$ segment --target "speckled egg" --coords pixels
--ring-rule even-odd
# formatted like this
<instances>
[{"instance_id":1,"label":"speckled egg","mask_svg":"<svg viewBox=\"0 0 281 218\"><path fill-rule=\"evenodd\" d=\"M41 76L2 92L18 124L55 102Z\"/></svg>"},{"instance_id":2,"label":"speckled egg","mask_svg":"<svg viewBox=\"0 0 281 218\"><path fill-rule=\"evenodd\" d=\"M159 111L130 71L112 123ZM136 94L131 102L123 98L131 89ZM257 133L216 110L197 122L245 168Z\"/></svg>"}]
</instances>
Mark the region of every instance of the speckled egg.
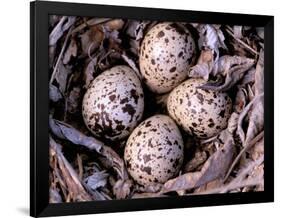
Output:
<instances>
[{"instance_id":1,"label":"speckled egg","mask_svg":"<svg viewBox=\"0 0 281 218\"><path fill-rule=\"evenodd\" d=\"M167 102L167 106L169 114L180 126L191 135L195 136L199 138L206 138L211 137L217 134L222 130L227 127L227 122L232 110L232 102L229 96L225 93L199 89L200 88L196 88L206 82L202 79L188 79L173 90L169 95Z\"/></svg>"},{"instance_id":2,"label":"speckled egg","mask_svg":"<svg viewBox=\"0 0 281 218\"><path fill-rule=\"evenodd\" d=\"M92 81L84 96L82 106L82 112L85 123L90 131L96 136L112 140L118 140L127 137L140 121L144 110L144 99L143 90L139 79L131 68L121 65L122 66L117 66L105 71Z\"/></svg>"},{"instance_id":3,"label":"speckled egg","mask_svg":"<svg viewBox=\"0 0 281 218\"><path fill-rule=\"evenodd\" d=\"M141 185L146 186L155 183L163 183L177 174L182 164L184 155L184 148L182 136L176 124L169 116L163 115L154 115L141 123L132 133L128 139L125 147L124 158L128 171L132 178Z\"/></svg>"},{"instance_id":4,"label":"speckled egg","mask_svg":"<svg viewBox=\"0 0 281 218\"><path fill-rule=\"evenodd\" d=\"M192 38L191 33L186 29L182 29L185 27L180 27L174 23L166 22L155 25L146 35L141 45L139 60L140 70L148 87L154 92L159 93L165 93L170 91L186 78L188 70L193 63L196 55L195 56L196 51L194 39Z\"/></svg>"}]
</instances>

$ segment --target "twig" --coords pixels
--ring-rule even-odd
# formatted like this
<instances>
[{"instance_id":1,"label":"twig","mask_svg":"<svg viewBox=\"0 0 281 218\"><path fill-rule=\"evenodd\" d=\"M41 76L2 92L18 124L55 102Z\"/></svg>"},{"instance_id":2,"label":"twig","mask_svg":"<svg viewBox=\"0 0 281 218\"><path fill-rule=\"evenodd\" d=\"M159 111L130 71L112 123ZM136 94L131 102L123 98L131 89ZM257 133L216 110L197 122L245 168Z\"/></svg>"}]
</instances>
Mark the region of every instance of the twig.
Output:
<instances>
[{"instance_id":1,"label":"twig","mask_svg":"<svg viewBox=\"0 0 281 218\"><path fill-rule=\"evenodd\" d=\"M238 162L243 154L250 148L254 145L260 140L261 140L264 135L264 131L263 131L260 133L251 141L242 149L233 162L230 167L224 179L224 183L226 181L231 173L235 166Z\"/></svg>"},{"instance_id":2,"label":"twig","mask_svg":"<svg viewBox=\"0 0 281 218\"><path fill-rule=\"evenodd\" d=\"M57 179L62 191L65 198L66 200L67 196L67 189L66 185L61 177L60 172L59 174L57 167L54 172L54 173L57 178Z\"/></svg>"},{"instance_id":3,"label":"twig","mask_svg":"<svg viewBox=\"0 0 281 218\"><path fill-rule=\"evenodd\" d=\"M62 56L64 53L66 46L67 43L71 34L70 35L72 28L70 28L68 32L65 40L60 53L58 57L57 61L53 70L53 72L50 79L49 85L51 85L56 75L59 64L61 60Z\"/></svg>"},{"instance_id":4,"label":"twig","mask_svg":"<svg viewBox=\"0 0 281 218\"><path fill-rule=\"evenodd\" d=\"M209 194L220 193L224 193L240 188L252 186L262 185L264 181L263 176L257 176L253 178L244 179L251 170L255 167L260 165L264 161L264 157L262 155L258 160L254 161L250 164L237 175L237 177L229 183L218 188L215 188L208 191L198 193L194 193L190 195L201 194Z\"/></svg>"},{"instance_id":5,"label":"twig","mask_svg":"<svg viewBox=\"0 0 281 218\"><path fill-rule=\"evenodd\" d=\"M72 35L82 30L88 26L94 26L100 24L105 23L113 19L109 18L102 18L96 19L98 18L94 18L92 19L91 19L82 24L74 29L71 33L71 35Z\"/></svg>"},{"instance_id":6,"label":"twig","mask_svg":"<svg viewBox=\"0 0 281 218\"><path fill-rule=\"evenodd\" d=\"M79 171L79 175L78 173L79 177L79 178L82 182L83 176L83 164L81 156L77 153L77 162Z\"/></svg>"},{"instance_id":7,"label":"twig","mask_svg":"<svg viewBox=\"0 0 281 218\"><path fill-rule=\"evenodd\" d=\"M195 193L194 193L190 195L207 194L224 193L240 188L246 187L255 186L263 184L263 177L258 176L258 177L253 178L244 180L243 182L239 183L230 183L227 185L223 186L219 188L213 189L205 192Z\"/></svg>"},{"instance_id":8,"label":"twig","mask_svg":"<svg viewBox=\"0 0 281 218\"><path fill-rule=\"evenodd\" d=\"M212 142L213 141L216 139L217 139L219 134L218 134L214 136L206 139L202 139L200 142L201 145Z\"/></svg>"},{"instance_id":9,"label":"twig","mask_svg":"<svg viewBox=\"0 0 281 218\"><path fill-rule=\"evenodd\" d=\"M258 101L264 96L264 93L263 93L261 94L260 94L254 97L254 98L243 110L240 114L238 119L237 130L239 136L243 144L245 143L245 134L242 128L242 123L244 118L248 113L252 106L253 105Z\"/></svg>"},{"instance_id":10,"label":"twig","mask_svg":"<svg viewBox=\"0 0 281 218\"><path fill-rule=\"evenodd\" d=\"M241 40L235 37L231 30L230 31L230 27L227 27L226 30L233 38L247 49L256 55L258 55L260 54L244 42Z\"/></svg>"},{"instance_id":11,"label":"twig","mask_svg":"<svg viewBox=\"0 0 281 218\"><path fill-rule=\"evenodd\" d=\"M238 183L242 181L253 169L254 167L258 166L263 163L264 159L264 156L259 157L256 161L252 161L247 167L242 170L240 170L240 171L236 177L232 182L234 182Z\"/></svg>"}]
</instances>

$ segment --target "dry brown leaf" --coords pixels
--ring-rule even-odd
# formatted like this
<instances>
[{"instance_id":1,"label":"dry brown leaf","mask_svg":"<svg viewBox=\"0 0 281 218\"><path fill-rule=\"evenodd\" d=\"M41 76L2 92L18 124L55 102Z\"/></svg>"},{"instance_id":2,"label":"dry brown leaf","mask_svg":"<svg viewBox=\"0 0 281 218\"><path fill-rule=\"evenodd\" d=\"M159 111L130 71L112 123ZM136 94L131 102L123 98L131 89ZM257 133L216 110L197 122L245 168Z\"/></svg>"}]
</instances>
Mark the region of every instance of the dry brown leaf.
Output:
<instances>
[{"instance_id":1,"label":"dry brown leaf","mask_svg":"<svg viewBox=\"0 0 281 218\"><path fill-rule=\"evenodd\" d=\"M184 171L185 173L194 171L195 170L206 161L208 157L207 158L207 153L204 151L199 150L201 149L197 149L194 156L191 160L187 162L184 168Z\"/></svg>"},{"instance_id":2,"label":"dry brown leaf","mask_svg":"<svg viewBox=\"0 0 281 218\"><path fill-rule=\"evenodd\" d=\"M224 179L224 181L226 181L230 175L233 170L235 166L239 161L246 151L256 144L259 140L261 140L262 137L264 137L264 133L263 130L260 134L255 137L252 141L247 144L243 148L235 158L233 162L232 162L230 167Z\"/></svg>"},{"instance_id":3,"label":"dry brown leaf","mask_svg":"<svg viewBox=\"0 0 281 218\"><path fill-rule=\"evenodd\" d=\"M205 88L221 91L228 91L234 101L233 110L226 129L219 134L211 138L203 140L186 139L185 146L186 150L193 152L193 157L190 161L191 156L185 157L186 164L182 169L179 176L170 180L165 184L156 184L146 187L141 186L130 180L121 152L127 140L118 142L118 153L112 148L107 146L101 141L93 137L85 135L86 127L77 116L81 106L82 95L89 85L101 72L118 64L128 64L140 77L138 60L140 44L147 31L159 22L138 21L104 18L90 18L76 17L74 23L69 26L67 17L58 16L50 24L49 28L53 33L56 29L57 33L50 37L57 42L49 45L50 87L49 91L51 103L50 114L54 114L57 120L50 118L50 129L54 138L69 145L64 147L65 157L69 157L68 151L72 156L74 145L80 145L90 149L83 149L83 158L79 156L72 163L79 174L78 178L80 185L72 185L73 190L69 190L68 176L72 177L71 173L62 172L59 164L65 168L62 162L58 163L56 152L51 148L50 157L50 202L68 202L80 198L77 194L80 186L93 200L127 199L134 198L165 197L170 196L162 194L174 191L178 195L247 191L256 191L263 190L263 164L257 165L248 170L249 176L240 176L243 169L248 168L248 164L261 158L264 152L263 140L258 142L255 136L263 130L262 122L260 114L263 106L259 100L253 101L263 94L263 49L263 41L254 28L247 28L239 26L227 27L229 26L176 23L181 27L190 27L197 41L201 53L196 65L192 67L189 73L191 77L202 77L207 81ZM147 91L157 106L157 112L166 113L165 101L168 94L157 96ZM242 153L246 151L248 155L243 154L243 160L237 156L237 166L232 159L236 149ZM248 140L251 145L248 150L243 147L238 137L232 138L236 132L245 146ZM225 183L221 183L227 169L230 173L234 170ZM245 57L257 58L260 52L258 63ZM66 119L65 112L74 113ZM93 170L93 164L97 167L97 171ZM58 120L64 120L72 124L65 123ZM228 167L233 163L235 168ZM230 141L233 146L227 146Z\"/></svg>"},{"instance_id":4,"label":"dry brown leaf","mask_svg":"<svg viewBox=\"0 0 281 218\"><path fill-rule=\"evenodd\" d=\"M218 49L221 47L226 49L224 42L225 39L223 34L221 30L219 25L201 24L197 26L197 30L198 30L200 37L198 43L200 48L208 48L212 50L219 56L219 54Z\"/></svg>"},{"instance_id":5,"label":"dry brown leaf","mask_svg":"<svg viewBox=\"0 0 281 218\"><path fill-rule=\"evenodd\" d=\"M83 78L85 82L84 88L88 88L92 80L94 79L93 74L94 74L97 63L97 57L94 58L89 60L89 62L87 63L85 68L83 72Z\"/></svg>"},{"instance_id":6,"label":"dry brown leaf","mask_svg":"<svg viewBox=\"0 0 281 218\"><path fill-rule=\"evenodd\" d=\"M264 52L265 51L261 50L259 57L258 63L257 63L255 75L255 95L260 95L258 94L264 93Z\"/></svg>"},{"instance_id":7,"label":"dry brown leaf","mask_svg":"<svg viewBox=\"0 0 281 218\"><path fill-rule=\"evenodd\" d=\"M49 86L49 96L50 100L53 100L51 101L56 102L63 98L63 97L59 89L55 86L51 84Z\"/></svg>"},{"instance_id":8,"label":"dry brown leaf","mask_svg":"<svg viewBox=\"0 0 281 218\"><path fill-rule=\"evenodd\" d=\"M57 69L57 70L58 71L54 72L55 76L55 79L59 85L59 89L62 94L64 94L66 90L67 85L67 81L69 77L70 73L71 75L71 70L69 69L65 66L64 66L62 62L59 62Z\"/></svg>"},{"instance_id":9,"label":"dry brown leaf","mask_svg":"<svg viewBox=\"0 0 281 218\"><path fill-rule=\"evenodd\" d=\"M189 77L196 78L202 78L207 81L213 69L214 65L213 55L213 51L209 49L205 50L202 50L199 58L196 65L190 68L189 72L188 73Z\"/></svg>"},{"instance_id":10,"label":"dry brown leaf","mask_svg":"<svg viewBox=\"0 0 281 218\"><path fill-rule=\"evenodd\" d=\"M134 193L132 197L132 199L136 199L147 198L153 198L158 197L156 198L161 197L169 197L158 193L147 193L143 192L145 193Z\"/></svg>"},{"instance_id":11,"label":"dry brown leaf","mask_svg":"<svg viewBox=\"0 0 281 218\"><path fill-rule=\"evenodd\" d=\"M206 192L213 189L221 187L223 184L223 180L221 179L217 179L215 180L210 182L204 185L200 186L200 187L195 189L193 193L195 194L199 194L203 192Z\"/></svg>"},{"instance_id":12,"label":"dry brown leaf","mask_svg":"<svg viewBox=\"0 0 281 218\"><path fill-rule=\"evenodd\" d=\"M73 89L71 90L67 99L67 111L72 114L77 112L80 111L81 97L82 97L81 95L81 91L80 87L73 87Z\"/></svg>"},{"instance_id":13,"label":"dry brown leaf","mask_svg":"<svg viewBox=\"0 0 281 218\"><path fill-rule=\"evenodd\" d=\"M49 203L62 203L62 199L60 194L59 193L59 192L56 188L50 187L49 192Z\"/></svg>"},{"instance_id":14,"label":"dry brown leaf","mask_svg":"<svg viewBox=\"0 0 281 218\"><path fill-rule=\"evenodd\" d=\"M136 27L135 32L135 38L138 42L139 41L144 37L144 32L146 28L150 23L149 21L143 21Z\"/></svg>"},{"instance_id":15,"label":"dry brown leaf","mask_svg":"<svg viewBox=\"0 0 281 218\"><path fill-rule=\"evenodd\" d=\"M260 157L258 160L250 162L246 167L240 170L237 174L237 176L228 183L217 188L216 188L195 194L207 194L222 193L226 193L236 189L244 188L246 187L261 186L263 187L264 182L263 178L263 174L255 177L251 177L247 178L247 175L255 169L255 168L260 166L263 162L263 157Z\"/></svg>"},{"instance_id":16,"label":"dry brown leaf","mask_svg":"<svg viewBox=\"0 0 281 218\"><path fill-rule=\"evenodd\" d=\"M226 29L225 29L228 34L234 38L231 41L230 39L230 44L231 44L234 50L234 53L240 56L245 56L245 57L254 55L258 55L258 53L256 50L256 46L251 47L251 46L249 43L249 39L246 37L242 37L241 39L235 35L234 31L231 27L227 26L226 25ZM246 26L242 27L245 29L246 29ZM249 53L250 51L250 55Z\"/></svg>"},{"instance_id":17,"label":"dry brown leaf","mask_svg":"<svg viewBox=\"0 0 281 218\"><path fill-rule=\"evenodd\" d=\"M93 190L95 190L101 187L104 187L107 183L107 179L109 175L109 174L104 171L98 171L100 172L95 172L91 175L84 179L85 184Z\"/></svg>"},{"instance_id":18,"label":"dry brown leaf","mask_svg":"<svg viewBox=\"0 0 281 218\"><path fill-rule=\"evenodd\" d=\"M261 94L257 96L244 108L244 110L240 113L238 121L237 134L238 134L243 145L248 144L250 140L254 138L262 129L264 124L264 119L263 115L264 111L263 103L264 99L264 96L265 95ZM243 129L243 122L247 114L250 114L249 122L246 134L245 133Z\"/></svg>"},{"instance_id":19,"label":"dry brown leaf","mask_svg":"<svg viewBox=\"0 0 281 218\"><path fill-rule=\"evenodd\" d=\"M230 133L226 133L221 137L223 137L224 143L223 147L218 149L205 163L202 168L201 171L197 172L188 173L178 176L177 178L168 180L163 186L161 193L164 193L173 191L184 190L188 190L194 188L199 187L207 183L216 179L222 178L224 177L233 158L235 150L234 145L234 141Z\"/></svg>"},{"instance_id":20,"label":"dry brown leaf","mask_svg":"<svg viewBox=\"0 0 281 218\"><path fill-rule=\"evenodd\" d=\"M131 189L133 185L133 182L130 180L129 179L125 180L119 179L121 180L118 180L115 184L113 188L113 192L116 197L116 199L124 199L128 197L131 192Z\"/></svg>"},{"instance_id":21,"label":"dry brown leaf","mask_svg":"<svg viewBox=\"0 0 281 218\"><path fill-rule=\"evenodd\" d=\"M238 86L245 87L247 84L251 83L251 84L255 82L255 74L256 70L254 65L253 67L252 67L246 72L245 73L243 77L243 79L241 79L241 81Z\"/></svg>"},{"instance_id":22,"label":"dry brown leaf","mask_svg":"<svg viewBox=\"0 0 281 218\"><path fill-rule=\"evenodd\" d=\"M227 129L229 133L234 134L235 130L236 131L238 123L239 115L238 113L234 112L233 112L230 117L228 121L228 124Z\"/></svg>"},{"instance_id":23,"label":"dry brown leaf","mask_svg":"<svg viewBox=\"0 0 281 218\"><path fill-rule=\"evenodd\" d=\"M65 123L51 118L50 117L49 122L50 128L53 134L57 136L58 138L67 140L77 145L82 145L86 147L91 150L95 150L96 152L100 153L104 144L100 141L92 137L86 136L68 124Z\"/></svg>"},{"instance_id":24,"label":"dry brown leaf","mask_svg":"<svg viewBox=\"0 0 281 218\"><path fill-rule=\"evenodd\" d=\"M101 25L95 25L97 26L93 26L83 34L79 35L81 42L82 55L86 55L90 54L100 47L101 44L105 37L104 29L103 29Z\"/></svg>"},{"instance_id":25,"label":"dry brown leaf","mask_svg":"<svg viewBox=\"0 0 281 218\"><path fill-rule=\"evenodd\" d=\"M97 152L107 158L108 164L116 170L121 179L127 179L128 177L127 171L123 159L119 157L119 155L111 148L107 146L102 142L98 140L93 137L90 137L83 134L71 126L63 122L50 118L49 121L50 128L53 134L55 134L58 138L67 140L77 145L81 145L86 147L92 151L93 150Z\"/></svg>"},{"instance_id":26,"label":"dry brown leaf","mask_svg":"<svg viewBox=\"0 0 281 218\"><path fill-rule=\"evenodd\" d=\"M104 26L110 30L110 31L115 30L119 30L123 28L125 22L121 19L114 19L109 21L105 23L104 22Z\"/></svg>"},{"instance_id":27,"label":"dry brown leaf","mask_svg":"<svg viewBox=\"0 0 281 218\"><path fill-rule=\"evenodd\" d=\"M49 36L49 46L54 46L64 33L67 30L73 25L76 19L76 17L70 16L63 16L52 31Z\"/></svg>"},{"instance_id":28,"label":"dry brown leaf","mask_svg":"<svg viewBox=\"0 0 281 218\"><path fill-rule=\"evenodd\" d=\"M233 33L235 38L241 39L243 37L242 32L243 26L241 26L235 25L237 26L233 26Z\"/></svg>"},{"instance_id":29,"label":"dry brown leaf","mask_svg":"<svg viewBox=\"0 0 281 218\"><path fill-rule=\"evenodd\" d=\"M141 79L143 78L142 75L137 67L136 63L124 53L121 55L125 62L127 62L127 63L134 71L140 80Z\"/></svg>"},{"instance_id":30,"label":"dry brown leaf","mask_svg":"<svg viewBox=\"0 0 281 218\"><path fill-rule=\"evenodd\" d=\"M100 154L101 154L107 158L107 164L111 164L109 165L114 168L118 174L121 179L124 180L128 179L128 174L125 165L124 160L111 148L107 146L103 146L100 152Z\"/></svg>"},{"instance_id":31,"label":"dry brown leaf","mask_svg":"<svg viewBox=\"0 0 281 218\"><path fill-rule=\"evenodd\" d=\"M68 195L72 202L73 201L89 201L93 200L91 196L87 193L80 180L79 179L77 174L73 168L63 155L61 150L61 146L58 144L50 137L50 148L52 149L56 156L58 161L58 167L61 173L62 177L65 181L65 183L67 186Z\"/></svg>"},{"instance_id":32,"label":"dry brown leaf","mask_svg":"<svg viewBox=\"0 0 281 218\"><path fill-rule=\"evenodd\" d=\"M141 40L142 40L144 36L145 30L149 29L149 27L152 23L152 26L156 24L154 22L142 21L144 22L130 20L128 23L126 30L126 32L130 37L129 43L131 48L130 49L131 52L138 56L140 47Z\"/></svg>"},{"instance_id":33,"label":"dry brown leaf","mask_svg":"<svg viewBox=\"0 0 281 218\"><path fill-rule=\"evenodd\" d=\"M71 58L72 57L76 57L77 55L78 48L77 45L76 41L72 38L68 47L66 51L65 52L63 60L63 64L68 64Z\"/></svg>"},{"instance_id":34,"label":"dry brown leaf","mask_svg":"<svg viewBox=\"0 0 281 218\"><path fill-rule=\"evenodd\" d=\"M73 35L79 32L82 32L83 29L87 27L90 27L102 24L107 22L111 20L111 18L94 18L90 19L86 21L85 21L77 27L76 28L72 30L71 34Z\"/></svg>"},{"instance_id":35,"label":"dry brown leaf","mask_svg":"<svg viewBox=\"0 0 281 218\"><path fill-rule=\"evenodd\" d=\"M247 131L245 140L245 144L247 144L259 133L263 130L264 124L264 98L262 97L260 101L259 101L252 107L252 111L250 112L249 123Z\"/></svg>"},{"instance_id":36,"label":"dry brown leaf","mask_svg":"<svg viewBox=\"0 0 281 218\"><path fill-rule=\"evenodd\" d=\"M198 42L199 46L202 50L199 58L196 65L191 68L189 72L189 76L195 78L199 77L203 78L207 81L209 77L209 75L213 74L215 75L217 71L217 66L219 58L219 48L222 48L227 49L224 43L225 38L224 37L219 25L208 25L210 24L204 25L201 24L196 27L199 32L200 37Z\"/></svg>"},{"instance_id":37,"label":"dry brown leaf","mask_svg":"<svg viewBox=\"0 0 281 218\"><path fill-rule=\"evenodd\" d=\"M256 160L262 156L264 155L264 138L263 138L258 142L250 149L249 150L250 157L254 160Z\"/></svg>"},{"instance_id":38,"label":"dry brown leaf","mask_svg":"<svg viewBox=\"0 0 281 218\"><path fill-rule=\"evenodd\" d=\"M136 29L140 26L141 26L141 21L131 20L129 20L127 26L126 31L127 35L128 35L133 38L135 39L137 35Z\"/></svg>"},{"instance_id":39,"label":"dry brown leaf","mask_svg":"<svg viewBox=\"0 0 281 218\"><path fill-rule=\"evenodd\" d=\"M234 103L234 108L235 112L240 113L242 112L245 107L247 103L247 90L246 92L245 88L239 87L238 91L237 91Z\"/></svg>"},{"instance_id":40,"label":"dry brown leaf","mask_svg":"<svg viewBox=\"0 0 281 218\"><path fill-rule=\"evenodd\" d=\"M221 81L217 82L208 82L205 84L197 88L199 88L217 91L226 91L233 87L238 81L242 79L246 71L248 71L254 64L254 60L245 57L224 55L220 58L218 62L218 68L217 73L214 74L223 77L225 77L224 82Z\"/></svg>"},{"instance_id":41,"label":"dry brown leaf","mask_svg":"<svg viewBox=\"0 0 281 218\"><path fill-rule=\"evenodd\" d=\"M156 193L160 191L163 185L164 184L158 183L155 183L151 184L147 186L136 185L135 188L136 192L151 193Z\"/></svg>"}]
</instances>

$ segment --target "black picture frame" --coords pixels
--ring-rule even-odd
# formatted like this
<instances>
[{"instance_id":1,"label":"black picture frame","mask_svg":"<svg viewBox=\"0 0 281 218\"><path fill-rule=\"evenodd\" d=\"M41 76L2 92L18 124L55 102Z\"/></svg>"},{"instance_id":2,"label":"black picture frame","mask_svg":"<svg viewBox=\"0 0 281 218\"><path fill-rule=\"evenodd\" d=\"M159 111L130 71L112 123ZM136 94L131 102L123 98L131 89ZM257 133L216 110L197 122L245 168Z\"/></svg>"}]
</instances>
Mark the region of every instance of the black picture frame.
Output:
<instances>
[{"instance_id":1,"label":"black picture frame","mask_svg":"<svg viewBox=\"0 0 281 218\"><path fill-rule=\"evenodd\" d=\"M30 3L30 99L31 99L30 110L30 215L35 217L42 216L49 216L114 212L162 209L207 206L268 202L273 202L274 198L274 145L274 104L273 100L274 90L274 16L237 14L178 10L144 8L136 7L111 6L86 4L36 1ZM264 192L200 195L196 196L123 200L101 201L78 203L71 203L49 204L49 136L48 129L49 123L48 106L49 102L48 83L48 14L64 15L105 17L154 20L163 20L193 22L199 23L249 25L263 27L265 28L265 53L264 57L265 65L265 78L264 82L265 88L265 119L264 128L265 138L265 156L264 165L265 169Z\"/></svg>"}]
</instances>

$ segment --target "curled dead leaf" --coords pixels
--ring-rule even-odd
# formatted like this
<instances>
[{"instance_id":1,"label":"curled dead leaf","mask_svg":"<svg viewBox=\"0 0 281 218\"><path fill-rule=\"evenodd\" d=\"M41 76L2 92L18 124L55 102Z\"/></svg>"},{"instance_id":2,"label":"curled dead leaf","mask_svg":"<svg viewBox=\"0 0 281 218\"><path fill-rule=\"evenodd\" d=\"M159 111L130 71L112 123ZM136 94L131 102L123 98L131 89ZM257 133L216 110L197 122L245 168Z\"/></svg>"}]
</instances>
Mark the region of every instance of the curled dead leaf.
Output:
<instances>
[{"instance_id":1,"label":"curled dead leaf","mask_svg":"<svg viewBox=\"0 0 281 218\"><path fill-rule=\"evenodd\" d=\"M189 77L196 78L200 77L207 81L213 69L214 65L213 55L213 51L209 49L205 50L202 50L199 58L196 65L190 68L189 72L188 73Z\"/></svg>"},{"instance_id":2,"label":"curled dead leaf","mask_svg":"<svg viewBox=\"0 0 281 218\"><path fill-rule=\"evenodd\" d=\"M91 150L94 150L100 153L102 148L104 145L102 142L92 137L90 137L86 136L68 124L65 123L51 118L50 117L49 122L50 128L53 134L57 136L58 138L67 140L77 145L82 145L86 147Z\"/></svg>"},{"instance_id":3,"label":"curled dead leaf","mask_svg":"<svg viewBox=\"0 0 281 218\"><path fill-rule=\"evenodd\" d=\"M123 28L125 22L121 19L114 19L112 20L111 20L105 23L104 24L105 27L112 31L113 30L119 30Z\"/></svg>"},{"instance_id":4,"label":"curled dead leaf","mask_svg":"<svg viewBox=\"0 0 281 218\"><path fill-rule=\"evenodd\" d=\"M218 62L218 71L216 75L224 76L225 78L223 84L221 81L217 82L208 82L205 84L197 88L199 88L208 90L221 91L226 91L233 87L239 80L243 78L245 72L251 68L254 64L254 60L248 58L236 56L231 56L225 55L220 58Z\"/></svg>"},{"instance_id":5,"label":"curled dead leaf","mask_svg":"<svg viewBox=\"0 0 281 218\"><path fill-rule=\"evenodd\" d=\"M101 187L104 187L107 183L107 179L109 175L109 174L104 171L99 171L94 173L88 177L84 179L85 184L86 184L93 190L95 190Z\"/></svg>"},{"instance_id":6,"label":"curled dead leaf","mask_svg":"<svg viewBox=\"0 0 281 218\"><path fill-rule=\"evenodd\" d=\"M63 98L63 97L59 89L55 86L51 84L49 86L49 96L50 100L53 100L51 101L56 102Z\"/></svg>"}]
</instances>

